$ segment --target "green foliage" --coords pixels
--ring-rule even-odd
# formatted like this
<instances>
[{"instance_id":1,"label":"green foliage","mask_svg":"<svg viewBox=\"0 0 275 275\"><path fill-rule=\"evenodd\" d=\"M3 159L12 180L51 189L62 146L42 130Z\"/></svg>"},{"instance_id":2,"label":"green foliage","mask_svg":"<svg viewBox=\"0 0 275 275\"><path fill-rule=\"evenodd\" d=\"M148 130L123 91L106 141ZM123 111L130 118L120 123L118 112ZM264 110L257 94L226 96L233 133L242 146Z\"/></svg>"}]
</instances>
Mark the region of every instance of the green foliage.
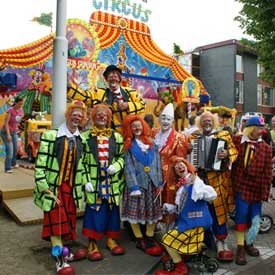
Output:
<instances>
[{"instance_id":1,"label":"green foliage","mask_svg":"<svg viewBox=\"0 0 275 275\"><path fill-rule=\"evenodd\" d=\"M185 53L181 50L180 46L175 43L173 43L174 54L177 55L182 55Z\"/></svg>"},{"instance_id":2,"label":"green foliage","mask_svg":"<svg viewBox=\"0 0 275 275\"><path fill-rule=\"evenodd\" d=\"M43 25L51 27L52 25L52 12L50 13L42 13L39 17L35 17L31 20L34 21L40 24L41 25Z\"/></svg>"},{"instance_id":3,"label":"green foliage","mask_svg":"<svg viewBox=\"0 0 275 275\"><path fill-rule=\"evenodd\" d=\"M270 83L275 87L275 0L235 0L244 5L239 15L234 19L240 23L240 27L244 30L245 33L252 36L256 40L251 45L256 50L259 59L259 63L262 64L265 70L261 76L262 79Z\"/></svg>"}]
</instances>

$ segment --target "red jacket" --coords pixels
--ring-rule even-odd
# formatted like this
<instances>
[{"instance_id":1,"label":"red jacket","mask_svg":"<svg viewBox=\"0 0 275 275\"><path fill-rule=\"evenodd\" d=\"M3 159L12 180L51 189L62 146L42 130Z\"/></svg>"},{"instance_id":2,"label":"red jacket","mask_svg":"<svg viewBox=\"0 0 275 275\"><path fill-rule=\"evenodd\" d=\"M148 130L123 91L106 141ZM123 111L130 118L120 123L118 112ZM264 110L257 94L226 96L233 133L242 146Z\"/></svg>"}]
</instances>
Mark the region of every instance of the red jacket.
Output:
<instances>
[{"instance_id":1,"label":"red jacket","mask_svg":"<svg viewBox=\"0 0 275 275\"><path fill-rule=\"evenodd\" d=\"M255 146L256 147L254 152L253 157L250 161L248 167L244 168L244 156L245 152L246 142L241 143L242 136L234 136L233 141L238 151L238 159L233 163L231 177L232 175L232 183L233 189L235 193L240 192L243 200L250 202L263 201L268 201L269 195L272 179L272 151L271 147L264 142L257 142Z\"/></svg>"}]
</instances>

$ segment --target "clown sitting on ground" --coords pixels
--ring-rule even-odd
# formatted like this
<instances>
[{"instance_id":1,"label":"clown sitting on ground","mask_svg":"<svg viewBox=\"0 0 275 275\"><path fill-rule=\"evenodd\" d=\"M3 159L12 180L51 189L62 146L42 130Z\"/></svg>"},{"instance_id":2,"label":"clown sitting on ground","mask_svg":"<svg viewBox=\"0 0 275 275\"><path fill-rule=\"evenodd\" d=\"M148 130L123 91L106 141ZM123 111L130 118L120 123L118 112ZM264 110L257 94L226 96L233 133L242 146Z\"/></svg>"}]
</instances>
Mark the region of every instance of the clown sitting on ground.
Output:
<instances>
[{"instance_id":1,"label":"clown sitting on ground","mask_svg":"<svg viewBox=\"0 0 275 275\"><path fill-rule=\"evenodd\" d=\"M217 195L213 187L204 184L203 182L194 172L195 168L186 160L180 157L175 156L170 159L171 163L171 167L169 171L169 176L176 184L178 189L176 194L175 205L165 203L163 207L168 213L174 210L178 213L178 219L174 228L166 233L162 238L162 242L171 258L174 264L174 270L169 271L163 270L157 270L154 275L184 275L188 273L187 265L185 265L183 255L190 255L200 253L204 239L204 232L212 226L212 219L208 209L207 202L213 201Z\"/></svg>"}]
</instances>

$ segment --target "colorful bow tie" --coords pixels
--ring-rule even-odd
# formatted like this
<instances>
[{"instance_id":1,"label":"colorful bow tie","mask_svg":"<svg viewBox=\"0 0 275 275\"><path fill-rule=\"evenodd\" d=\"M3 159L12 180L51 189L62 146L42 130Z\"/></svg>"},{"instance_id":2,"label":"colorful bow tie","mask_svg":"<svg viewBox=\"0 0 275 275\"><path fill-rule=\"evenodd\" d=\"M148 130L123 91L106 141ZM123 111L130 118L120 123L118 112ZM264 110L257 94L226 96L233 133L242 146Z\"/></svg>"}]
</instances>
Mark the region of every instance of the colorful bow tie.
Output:
<instances>
[{"instance_id":1,"label":"colorful bow tie","mask_svg":"<svg viewBox=\"0 0 275 275\"><path fill-rule=\"evenodd\" d=\"M95 126L94 125L91 129L91 133L90 131L91 136L105 136L110 137L112 134L112 129L110 128L104 128L103 130L99 129Z\"/></svg>"}]
</instances>

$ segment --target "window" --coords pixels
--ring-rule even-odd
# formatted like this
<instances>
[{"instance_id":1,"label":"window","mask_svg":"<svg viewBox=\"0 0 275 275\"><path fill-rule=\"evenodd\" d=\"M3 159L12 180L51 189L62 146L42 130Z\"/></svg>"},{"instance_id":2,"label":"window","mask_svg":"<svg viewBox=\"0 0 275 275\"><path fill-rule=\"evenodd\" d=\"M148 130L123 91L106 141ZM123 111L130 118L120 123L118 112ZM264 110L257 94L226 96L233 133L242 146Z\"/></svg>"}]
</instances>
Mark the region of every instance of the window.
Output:
<instances>
[{"instance_id":1,"label":"window","mask_svg":"<svg viewBox=\"0 0 275 275\"><path fill-rule=\"evenodd\" d=\"M263 105L274 106L274 89L269 87L263 87L263 91L262 100Z\"/></svg>"},{"instance_id":2,"label":"window","mask_svg":"<svg viewBox=\"0 0 275 275\"><path fill-rule=\"evenodd\" d=\"M243 81L241 80L236 80L236 96L235 101L238 103L243 103Z\"/></svg>"},{"instance_id":3,"label":"window","mask_svg":"<svg viewBox=\"0 0 275 275\"><path fill-rule=\"evenodd\" d=\"M243 70L243 61L242 56L238 55L236 55L236 72L241 73L245 72Z\"/></svg>"},{"instance_id":4,"label":"window","mask_svg":"<svg viewBox=\"0 0 275 275\"><path fill-rule=\"evenodd\" d=\"M259 105L265 105L274 107L274 90L273 88L264 86L259 84L257 87L257 101Z\"/></svg>"},{"instance_id":5,"label":"window","mask_svg":"<svg viewBox=\"0 0 275 275\"><path fill-rule=\"evenodd\" d=\"M184 68L186 70L190 73L192 73L192 54L185 54L184 56L180 56L178 60L179 62Z\"/></svg>"}]
</instances>

